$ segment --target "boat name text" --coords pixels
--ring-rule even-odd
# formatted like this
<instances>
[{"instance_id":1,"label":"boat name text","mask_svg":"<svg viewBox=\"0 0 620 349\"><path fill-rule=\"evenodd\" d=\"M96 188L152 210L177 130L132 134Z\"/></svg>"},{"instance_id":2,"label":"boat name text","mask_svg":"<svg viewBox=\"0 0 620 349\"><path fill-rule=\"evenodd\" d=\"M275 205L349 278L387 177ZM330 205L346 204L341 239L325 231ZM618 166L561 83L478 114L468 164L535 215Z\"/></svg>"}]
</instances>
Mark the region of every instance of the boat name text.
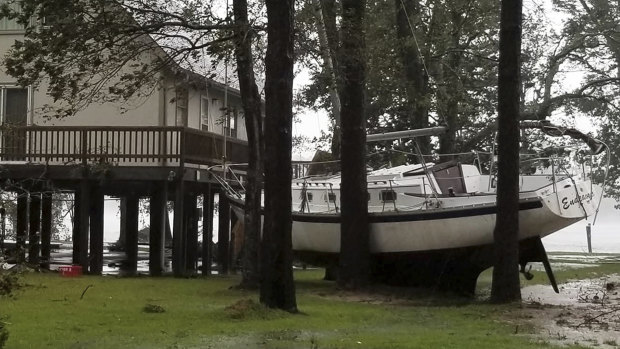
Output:
<instances>
[{"instance_id":1,"label":"boat name text","mask_svg":"<svg viewBox=\"0 0 620 349\"><path fill-rule=\"evenodd\" d=\"M561 201L563 206L563 209L567 209L571 206L576 204L580 204L582 201L591 200L593 199L594 194L592 192L588 193L579 195L575 198L569 200L568 197L564 197Z\"/></svg>"}]
</instances>

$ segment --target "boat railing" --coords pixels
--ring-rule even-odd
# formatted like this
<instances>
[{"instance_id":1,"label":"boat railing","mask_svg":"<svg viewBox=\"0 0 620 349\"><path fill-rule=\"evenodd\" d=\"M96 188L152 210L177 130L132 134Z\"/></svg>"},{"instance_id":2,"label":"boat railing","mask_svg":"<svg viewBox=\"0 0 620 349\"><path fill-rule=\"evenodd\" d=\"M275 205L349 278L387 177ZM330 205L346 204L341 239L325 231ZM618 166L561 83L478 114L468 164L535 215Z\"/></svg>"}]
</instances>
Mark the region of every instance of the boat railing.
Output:
<instances>
[{"instance_id":1,"label":"boat railing","mask_svg":"<svg viewBox=\"0 0 620 349\"><path fill-rule=\"evenodd\" d=\"M522 190L529 191L536 190L559 181L568 177L578 176L582 178L591 177L592 165L582 166L579 172L571 171L565 159L553 156L547 157L536 156L523 159L520 163L521 175L521 184ZM479 161L478 172L452 176L444 176L441 180L455 181L462 180L468 188L475 182L479 184L465 190L468 192L493 192L496 187L496 173L491 166L487 175L483 174L478 155L474 160ZM294 179L294 185L303 186L305 182L308 188L334 185L333 174L327 175L309 175L308 169L312 166L319 165L333 164L334 161L315 162L301 161L294 164L294 177L301 176ZM392 180L403 181L411 181L413 177L397 179L390 175L377 175L376 178L368 177L368 186L375 186L392 185ZM429 178L420 175L419 179L422 183L422 187L425 194L432 195L434 191L433 175ZM483 178L488 177L488 182L476 182L476 178ZM533 154L524 154L525 157ZM428 173L431 167L424 172ZM326 180L316 180L322 178ZM540 180L532 180L538 178Z\"/></svg>"},{"instance_id":2,"label":"boat railing","mask_svg":"<svg viewBox=\"0 0 620 349\"><path fill-rule=\"evenodd\" d=\"M243 198L243 192L245 192L245 188L240 173L243 172L239 169L247 167L247 163L239 164L228 164L224 163L209 167L207 170L212 176L223 188L229 195L239 199Z\"/></svg>"},{"instance_id":3,"label":"boat railing","mask_svg":"<svg viewBox=\"0 0 620 349\"><path fill-rule=\"evenodd\" d=\"M569 178L584 180L593 178L593 170L595 167L595 158L586 156L579 159L580 161L572 161L565 157L553 156L543 157L532 154L522 154L522 159L519 164L520 174L520 191L536 191L549 185L553 185L553 190L557 191L556 184L564 179ZM487 177L487 191L492 192L496 187L497 177L497 173L493 171L489 171L488 173L480 176Z\"/></svg>"},{"instance_id":4,"label":"boat railing","mask_svg":"<svg viewBox=\"0 0 620 349\"><path fill-rule=\"evenodd\" d=\"M297 186L301 185L300 198L300 205L299 212L306 213L317 212L316 208L321 212L332 212L339 213L339 207L336 192L335 194L333 183L326 182L321 184L321 187L317 186L317 187L322 189L323 199L321 204L313 204L313 198L314 192L309 192L310 183L305 180L301 184L297 182Z\"/></svg>"}]
</instances>

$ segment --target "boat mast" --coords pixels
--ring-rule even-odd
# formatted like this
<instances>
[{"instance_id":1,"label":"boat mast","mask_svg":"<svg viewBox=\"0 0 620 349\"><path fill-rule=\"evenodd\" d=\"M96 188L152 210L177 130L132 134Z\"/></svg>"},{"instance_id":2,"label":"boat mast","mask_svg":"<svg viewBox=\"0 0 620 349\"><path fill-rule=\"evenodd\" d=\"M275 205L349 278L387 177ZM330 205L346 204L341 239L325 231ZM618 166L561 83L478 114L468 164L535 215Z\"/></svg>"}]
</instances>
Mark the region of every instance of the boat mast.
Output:
<instances>
[{"instance_id":1,"label":"boat mast","mask_svg":"<svg viewBox=\"0 0 620 349\"><path fill-rule=\"evenodd\" d=\"M368 135L366 141L371 142L387 140L394 140L404 138L413 138L427 136L432 136L442 134L448 131L446 126L438 126L436 127L424 128L420 129L400 131L380 133L376 134Z\"/></svg>"},{"instance_id":2,"label":"boat mast","mask_svg":"<svg viewBox=\"0 0 620 349\"><path fill-rule=\"evenodd\" d=\"M224 100L223 104L224 114L224 120L222 129L223 133L223 147L222 166L224 180L226 178L226 174L227 144L227 134L230 128L229 122L230 122L229 116L228 103L228 55L225 60L225 65L224 74L225 72L224 81ZM228 0L226 0L226 17L228 21L229 7Z\"/></svg>"}]
</instances>

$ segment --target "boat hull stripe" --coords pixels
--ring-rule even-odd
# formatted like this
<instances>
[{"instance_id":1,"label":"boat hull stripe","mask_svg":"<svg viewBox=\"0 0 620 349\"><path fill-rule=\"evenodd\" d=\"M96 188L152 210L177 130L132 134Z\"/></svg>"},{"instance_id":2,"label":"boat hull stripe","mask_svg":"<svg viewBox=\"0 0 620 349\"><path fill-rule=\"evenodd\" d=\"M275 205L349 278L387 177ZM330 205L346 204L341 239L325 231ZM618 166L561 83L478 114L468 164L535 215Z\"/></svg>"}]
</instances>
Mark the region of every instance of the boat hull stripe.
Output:
<instances>
[{"instance_id":1,"label":"boat hull stripe","mask_svg":"<svg viewBox=\"0 0 620 349\"><path fill-rule=\"evenodd\" d=\"M496 214L497 212L497 205L487 205L483 206L444 210L414 211L407 211L380 213L369 213L369 223L409 222L414 221L434 220L467 217ZM296 212L292 212L292 218L294 222L325 223L340 223L342 217L338 214L302 213ZM519 203L519 210L522 211L541 208L543 207L541 200L533 200L523 201ZM243 208L243 203L235 200L231 200L231 204Z\"/></svg>"}]
</instances>

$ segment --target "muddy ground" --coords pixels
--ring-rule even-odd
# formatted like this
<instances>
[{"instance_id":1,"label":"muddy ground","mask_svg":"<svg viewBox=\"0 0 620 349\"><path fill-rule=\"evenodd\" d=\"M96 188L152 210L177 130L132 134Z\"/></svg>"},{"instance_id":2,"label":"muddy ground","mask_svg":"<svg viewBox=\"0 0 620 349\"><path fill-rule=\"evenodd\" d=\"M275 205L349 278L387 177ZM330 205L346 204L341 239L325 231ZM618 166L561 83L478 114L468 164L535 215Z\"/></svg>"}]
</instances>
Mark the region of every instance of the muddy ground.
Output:
<instances>
[{"instance_id":1,"label":"muddy ground","mask_svg":"<svg viewBox=\"0 0 620 349\"><path fill-rule=\"evenodd\" d=\"M556 294L549 284L523 287L522 292L522 307L509 309L503 316L503 320L513 326L515 334L529 337L535 341L563 346L578 345L585 347L608 349L620 349L620 273L592 279L575 280L559 284L560 293ZM424 291L420 294L415 289L379 286L364 292L339 292L325 296L349 301L376 304L409 305L435 304L436 300ZM563 263L556 263L556 269L571 269L588 266L601 261L593 260L586 263L581 262L574 265ZM491 290L482 289L477 297L480 302L487 302ZM458 298L453 301L459 303ZM441 304L445 304L444 298Z\"/></svg>"},{"instance_id":2,"label":"muddy ground","mask_svg":"<svg viewBox=\"0 0 620 349\"><path fill-rule=\"evenodd\" d=\"M528 324L535 329L535 335L539 340L549 342L554 344L569 345L577 344L588 347L603 348L620 348L620 275L616 274L595 279L577 280L558 285L561 293L556 294L550 286L546 285L529 286L522 289L523 309L509 316L515 324L515 329L517 333L519 324Z\"/></svg>"}]
</instances>

